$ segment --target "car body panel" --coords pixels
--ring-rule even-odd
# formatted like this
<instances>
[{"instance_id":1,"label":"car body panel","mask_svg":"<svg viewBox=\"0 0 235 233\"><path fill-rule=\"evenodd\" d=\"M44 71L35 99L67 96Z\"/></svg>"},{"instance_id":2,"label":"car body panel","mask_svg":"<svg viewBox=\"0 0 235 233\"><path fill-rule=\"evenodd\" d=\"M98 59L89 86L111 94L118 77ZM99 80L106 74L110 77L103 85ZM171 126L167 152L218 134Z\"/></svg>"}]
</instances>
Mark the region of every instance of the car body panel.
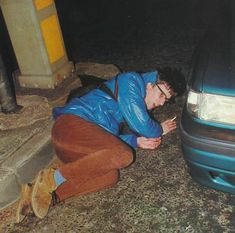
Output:
<instances>
[{"instance_id":1,"label":"car body panel","mask_svg":"<svg viewBox=\"0 0 235 233\"><path fill-rule=\"evenodd\" d=\"M185 160L188 165L190 174L192 178L201 184L208 186L212 188L231 193L235 195L235 130L217 128L217 127L205 125L199 123L192 118L186 111L185 108L182 117L180 127L182 146L182 148Z\"/></svg>"},{"instance_id":2,"label":"car body panel","mask_svg":"<svg viewBox=\"0 0 235 233\"><path fill-rule=\"evenodd\" d=\"M235 125L229 124L225 124L203 120L191 115L187 110L186 104L182 113L180 128L183 154L189 168L189 171L193 179L202 184L215 189L235 194ZM226 0L224 4L217 16L197 48L196 48L191 69L188 78L188 88L197 92L235 97L235 16L230 13L235 11L235 1Z\"/></svg>"},{"instance_id":3,"label":"car body panel","mask_svg":"<svg viewBox=\"0 0 235 233\"><path fill-rule=\"evenodd\" d=\"M189 75L189 86L194 90L200 92L204 92L214 94L218 94L231 96L235 96L235 28L235 23L231 23L231 18L228 12L230 9L230 0L228 2L215 18L204 37L199 44L195 51L193 61L192 68Z\"/></svg>"}]
</instances>

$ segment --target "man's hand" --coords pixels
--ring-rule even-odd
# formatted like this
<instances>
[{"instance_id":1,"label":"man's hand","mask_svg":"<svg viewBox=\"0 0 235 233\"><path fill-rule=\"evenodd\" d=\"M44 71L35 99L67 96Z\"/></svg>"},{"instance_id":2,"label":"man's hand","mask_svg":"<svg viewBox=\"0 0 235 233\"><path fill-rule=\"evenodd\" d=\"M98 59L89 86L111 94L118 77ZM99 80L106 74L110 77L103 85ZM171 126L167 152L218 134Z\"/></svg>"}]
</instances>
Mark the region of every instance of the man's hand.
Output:
<instances>
[{"instance_id":1,"label":"man's hand","mask_svg":"<svg viewBox=\"0 0 235 233\"><path fill-rule=\"evenodd\" d=\"M137 143L138 147L139 147L143 149L154 149L158 147L161 143L161 139L160 137L158 138L150 138L142 137L138 137L137 139Z\"/></svg>"},{"instance_id":2,"label":"man's hand","mask_svg":"<svg viewBox=\"0 0 235 233\"><path fill-rule=\"evenodd\" d=\"M171 120L172 119L169 119L161 123L161 126L163 130L163 135L167 134L168 133L176 128L176 122Z\"/></svg>"}]
</instances>

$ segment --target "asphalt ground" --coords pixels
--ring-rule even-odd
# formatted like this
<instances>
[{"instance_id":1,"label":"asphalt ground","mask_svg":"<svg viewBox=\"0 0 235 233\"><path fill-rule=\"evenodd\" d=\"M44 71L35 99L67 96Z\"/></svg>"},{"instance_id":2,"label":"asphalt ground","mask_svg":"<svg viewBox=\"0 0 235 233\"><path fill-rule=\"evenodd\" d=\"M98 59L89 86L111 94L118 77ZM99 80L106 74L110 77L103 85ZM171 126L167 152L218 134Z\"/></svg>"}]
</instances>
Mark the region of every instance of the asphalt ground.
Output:
<instances>
[{"instance_id":1,"label":"asphalt ground","mask_svg":"<svg viewBox=\"0 0 235 233\"><path fill-rule=\"evenodd\" d=\"M161 146L154 150L137 150L135 162L128 168L121 170L120 180L117 185L112 188L82 197L74 197L50 209L47 217L41 221L32 215L22 224L14 224L14 206L0 214L1 222L0 232L56 232L109 233L178 232L217 232L235 232L234 228L235 220L234 208L235 200L234 196L204 187L193 181L189 175L187 166L183 158L179 133L178 129L171 134L164 136ZM148 71L160 66L175 66L181 68L187 76L193 51L200 40L219 6L219 2L210 0L204 1L200 0L196 1L191 0L159 1L150 0L148 1L100 1L108 8L103 8L96 3L94 8L88 7L88 3L84 3L76 8L75 2L71 0L71 6L64 5L63 1L56 1L57 5L67 49L70 58L77 62L85 62L110 63L118 65L122 70L135 70ZM173 105L168 105L156 110L154 114L159 121L177 115L177 123L179 124L182 107L185 101L183 96Z\"/></svg>"}]
</instances>

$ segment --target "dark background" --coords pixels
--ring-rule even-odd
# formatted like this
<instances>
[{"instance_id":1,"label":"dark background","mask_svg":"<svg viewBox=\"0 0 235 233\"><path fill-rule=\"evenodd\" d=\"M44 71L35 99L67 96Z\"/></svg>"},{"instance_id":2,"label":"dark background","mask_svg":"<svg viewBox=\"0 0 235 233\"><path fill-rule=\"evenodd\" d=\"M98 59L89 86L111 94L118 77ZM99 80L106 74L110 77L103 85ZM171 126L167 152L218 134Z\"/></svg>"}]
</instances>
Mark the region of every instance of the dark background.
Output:
<instances>
[{"instance_id":1,"label":"dark background","mask_svg":"<svg viewBox=\"0 0 235 233\"><path fill-rule=\"evenodd\" d=\"M180 62L184 58L174 50L177 45L183 50L191 50L190 46L195 46L203 35L206 28L213 19L220 4L220 1L214 0L144 0L114 0L110 1L106 0L94 1L90 0L84 1L70 0L69 2L62 0L56 0L56 4L59 17L69 58L77 62L90 60L96 62L113 63L118 65L124 69L140 69L138 70L152 69L156 66L167 65L167 56L171 61L172 57ZM157 58L163 55L165 56L164 61Z\"/></svg>"},{"instance_id":2,"label":"dark background","mask_svg":"<svg viewBox=\"0 0 235 233\"><path fill-rule=\"evenodd\" d=\"M101 0L97 1L89 0L55 0L57 10L69 59L75 62L91 61L101 63L111 63L116 64L124 70L139 70L154 69L159 66L172 65L181 66L186 70L185 63L188 64L194 47L202 37L209 24L213 19L222 1L214 0L126 0ZM4 56L4 60L9 73L17 69L17 62L9 39L1 11L0 14L0 53Z\"/></svg>"}]
</instances>

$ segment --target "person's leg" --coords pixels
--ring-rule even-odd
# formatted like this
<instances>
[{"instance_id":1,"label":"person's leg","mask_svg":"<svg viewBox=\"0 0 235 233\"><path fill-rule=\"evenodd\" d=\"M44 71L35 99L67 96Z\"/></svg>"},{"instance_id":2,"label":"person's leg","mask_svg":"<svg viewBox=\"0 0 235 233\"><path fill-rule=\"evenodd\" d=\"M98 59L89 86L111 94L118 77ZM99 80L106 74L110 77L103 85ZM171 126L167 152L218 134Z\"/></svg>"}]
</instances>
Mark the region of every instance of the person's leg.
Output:
<instances>
[{"instance_id":1,"label":"person's leg","mask_svg":"<svg viewBox=\"0 0 235 233\"><path fill-rule=\"evenodd\" d=\"M120 140L109 133L97 125L90 123L78 117L70 115L65 115L60 118L53 128L52 133L52 141L57 155L65 164L59 168L59 170L66 180L75 179L77 184L79 181L83 183L88 180L103 175L112 170L120 169L129 165L133 160L133 153L129 146L125 144ZM65 133L69 131L69 133Z\"/></svg>"},{"instance_id":2,"label":"person's leg","mask_svg":"<svg viewBox=\"0 0 235 233\"><path fill-rule=\"evenodd\" d=\"M107 149L100 150L89 155L83 157L73 162L68 163L62 166L58 169L62 175L67 181L75 179L77 184L79 182L83 183L89 179L93 179L99 176L106 174L110 171L126 167L131 163L132 159L132 152L127 150L126 148L119 145L112 149L111 148Z\"/></svg>"},{"instance_id":3,"label":"person's leg","mask_svg":"<svg viewBox=\"0 0 235 233\"><path fill-rule=\"evenodd\" d=\"M133 159L133 154L131 148L117 137L113 135L97 125L86 121L81 118L77 116L69 115L61 115L56 121L53 127L52 132L52 142L57 155L60 160L65 163L73 162L98 151L108 149L113 150L117 147L119 147L126 151L131 163Z\"/></svg>"},{"instance_id":4,"label":"person's leg","mask_svg":"<svg viewBox=\"0 0 235 233\"><path fill-rule=\"evenodd\" d=\"M105 175L120 168L128 166L133 161L133 154L130 148L120 140L98 126L90 123L78 117L70 115L64 115L57 119L52 131L52 139L56 153L61 160L67 164L61 166L59 169L62 175L66 180L59 188L58 194L65 192L66 187L68 187L68 183L70 183L70 189L66 194L68 197L79 193L77 186L80 187L82 193L83 187L86 183L86 188L84 187L84 193L94 190L98 190L106 186L111 186L110 182L105 183L106 176ZM56 189L56 185L52 185L52 179L48 179L46 176L51 175L51 172L42 172L37 178L32 198L36 204L32 205L37 209L44 205L36 200L40 198L41 194L37 189L37 187L41 187L45 182L42 180L48 180L48 184ZM38 213L39 217L44 217L45 213L49 210L43 207L44 208L43 213ZM45 204L49 206L50 201L48 198ZM116 178L113 178L113 185L117 182ZM99 182L93 182L98 177ZM51 189L46 193L53 191ZM77 184L73 186L72 184Z\"/></svg>"},{"instance_id":5,"label":"person's leg","mask_svg":"<svg viewBox=\"0 0 235 233\"><path fill-rule=\"evenodd\" d=\"M93 179L89 179L83 183L81 183L79 179L77 183L75 179L74 180L70 180L59 186L56 191L56 195L58 196L59 201L62 201L68 198L76 195L77 196L83 195L94 192L111 187L118 182L119 175L119 171L117 170L113 170L102 176L99 176Z\"/></svg>"}]
</instances>

